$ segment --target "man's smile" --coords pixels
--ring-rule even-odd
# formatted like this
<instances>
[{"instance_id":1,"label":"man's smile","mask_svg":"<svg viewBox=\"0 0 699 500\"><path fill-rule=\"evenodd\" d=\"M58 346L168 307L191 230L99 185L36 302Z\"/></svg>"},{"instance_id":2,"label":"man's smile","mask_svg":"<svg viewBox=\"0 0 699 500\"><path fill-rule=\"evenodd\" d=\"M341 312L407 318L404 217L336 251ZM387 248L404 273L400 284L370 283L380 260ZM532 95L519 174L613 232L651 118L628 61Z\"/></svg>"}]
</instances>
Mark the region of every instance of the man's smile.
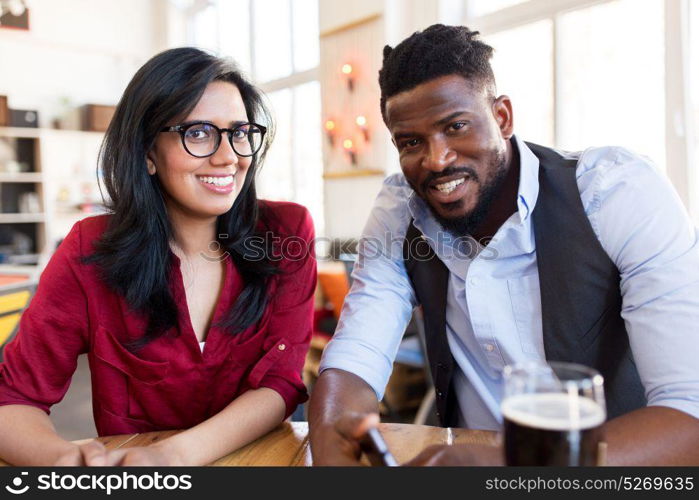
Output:
<instances>
[{"instance_id":1,"label":"man's smile","mask_svg":"<svg viewBox=\"0 0 699 500\"><path fill-rule=\"evenodd\" d=\"M472 191L477 190L477 184L473 178L467 174L460 174L457 176L451 176L448 178L442 178L431 182L425 193L428 202L431 202L435 209L438 209L440 205L450 204L471 196Z\"/></svg>"},{"instance_id":2,"label":"man's smile","mask_svg":"<svg viewBox=\"0 0 699 500\"><path fill-rule=\"evenodd\" d=\"M453 191L459 185L466 181L464 178L459 179L435 185L433 188L438 190L443 193L447 194Z\"/></svg>"}]
</instances>

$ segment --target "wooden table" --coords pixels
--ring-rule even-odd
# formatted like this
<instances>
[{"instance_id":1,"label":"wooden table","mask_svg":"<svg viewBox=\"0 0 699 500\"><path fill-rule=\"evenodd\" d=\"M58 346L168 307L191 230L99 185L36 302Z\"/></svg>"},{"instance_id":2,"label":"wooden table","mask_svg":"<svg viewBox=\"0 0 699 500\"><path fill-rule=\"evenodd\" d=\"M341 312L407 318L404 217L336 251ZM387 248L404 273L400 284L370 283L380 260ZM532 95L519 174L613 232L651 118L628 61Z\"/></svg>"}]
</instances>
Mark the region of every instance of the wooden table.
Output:
<instances>
[{"instance_id":1,"label":"wooden table","mask_svg":"<svg viewBox=\"0 0 699 500\"><path fill-rule=\"evenodd\" d=\"M308 466L312 464L307 422L285 422L273 431L244 447L214 462L213 466ZM380 424L380 429L390 449L398 461L402 463L412 458L427 446L438 444L498 444L498 436L495 432L445 428L407 424L387 424ZM149 433L96 438L109 449L125 448L149 445L173 435L181 431L162 431ZM79 441L79 443L89 442L89 440Z\"/></svg>"}]
</instances>

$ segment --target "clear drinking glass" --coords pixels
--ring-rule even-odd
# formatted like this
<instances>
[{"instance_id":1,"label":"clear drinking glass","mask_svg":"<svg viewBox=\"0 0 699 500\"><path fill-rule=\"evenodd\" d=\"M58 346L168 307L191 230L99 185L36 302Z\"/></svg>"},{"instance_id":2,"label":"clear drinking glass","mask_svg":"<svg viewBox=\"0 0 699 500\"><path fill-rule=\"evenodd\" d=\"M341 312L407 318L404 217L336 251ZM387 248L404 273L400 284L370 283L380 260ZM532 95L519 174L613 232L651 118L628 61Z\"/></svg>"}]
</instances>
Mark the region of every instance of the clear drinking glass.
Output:
<instances>
[{"instance_id":1,"label":"clear drinking glass","mask_svg":"<svg viewBox=\"0 0 699 500\"><path fill-rule=\"evenodd\" d=\"M504 370L504 395L501 406L504 424L505 457L507 465L524 466L587 466L602 465L604 461L604 451L602 426L606 419L606 409L604 396L603 377L593 369L578 364L552 362L548 363L529 362L521 364L506 366Z\"/></svg>"}]
</instances>

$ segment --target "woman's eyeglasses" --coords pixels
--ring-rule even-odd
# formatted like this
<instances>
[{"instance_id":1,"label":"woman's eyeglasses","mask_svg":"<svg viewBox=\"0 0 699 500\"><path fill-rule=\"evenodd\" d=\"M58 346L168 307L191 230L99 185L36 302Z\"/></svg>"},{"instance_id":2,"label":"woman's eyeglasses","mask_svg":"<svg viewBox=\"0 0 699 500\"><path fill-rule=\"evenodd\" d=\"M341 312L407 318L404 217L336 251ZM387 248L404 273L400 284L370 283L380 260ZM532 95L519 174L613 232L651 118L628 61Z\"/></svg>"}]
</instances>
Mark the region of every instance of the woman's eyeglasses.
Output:
<instances>
[{"instance_id":1,"label":"woman's eyeglasses","mask_svg":"<svg viewBox=\"0 0 699 500\"><path fill-rule=\"evenodd\" d=\"M216 153L220 145L224 131L234 151L239 157L250 157L255 155L261 148L266 131L266 127L253 123L242 123L233 128L219 128L215 125L208 122L195 122L190 124L172 126L163 128L160 132L176 132L180 134L183 146L190 155L199 158L209 157Z\"/></svg>"}]
</instances>

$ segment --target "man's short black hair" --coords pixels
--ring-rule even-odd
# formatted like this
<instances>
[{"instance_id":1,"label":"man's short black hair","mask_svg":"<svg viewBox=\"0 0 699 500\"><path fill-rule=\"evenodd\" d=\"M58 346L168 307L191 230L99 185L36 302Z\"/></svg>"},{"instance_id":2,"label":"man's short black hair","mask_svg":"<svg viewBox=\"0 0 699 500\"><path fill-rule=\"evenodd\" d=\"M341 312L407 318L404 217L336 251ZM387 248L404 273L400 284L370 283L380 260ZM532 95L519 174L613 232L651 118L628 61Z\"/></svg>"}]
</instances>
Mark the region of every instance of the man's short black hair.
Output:
<instances>
[{"instance_id":1,"label":"man's short black hair","mask_svg":"<svg viewBox=\"0 0 699 500\"><path fill-rule=\"evenodd\" d=\"M410 90L421 84L439 77L457 74L462 76L476 85L486 85L489 92L495 95L495 79L490 64L493 48L477 39L479 32L470 30L464 26L450 26L435 24L422 31L416 32L395 47L385 46L383 53L383 66L379 73L379 83L381 91L381 111L385 121L385 109L387 99L399 93Z\"/></svg>"}]
</instances>

